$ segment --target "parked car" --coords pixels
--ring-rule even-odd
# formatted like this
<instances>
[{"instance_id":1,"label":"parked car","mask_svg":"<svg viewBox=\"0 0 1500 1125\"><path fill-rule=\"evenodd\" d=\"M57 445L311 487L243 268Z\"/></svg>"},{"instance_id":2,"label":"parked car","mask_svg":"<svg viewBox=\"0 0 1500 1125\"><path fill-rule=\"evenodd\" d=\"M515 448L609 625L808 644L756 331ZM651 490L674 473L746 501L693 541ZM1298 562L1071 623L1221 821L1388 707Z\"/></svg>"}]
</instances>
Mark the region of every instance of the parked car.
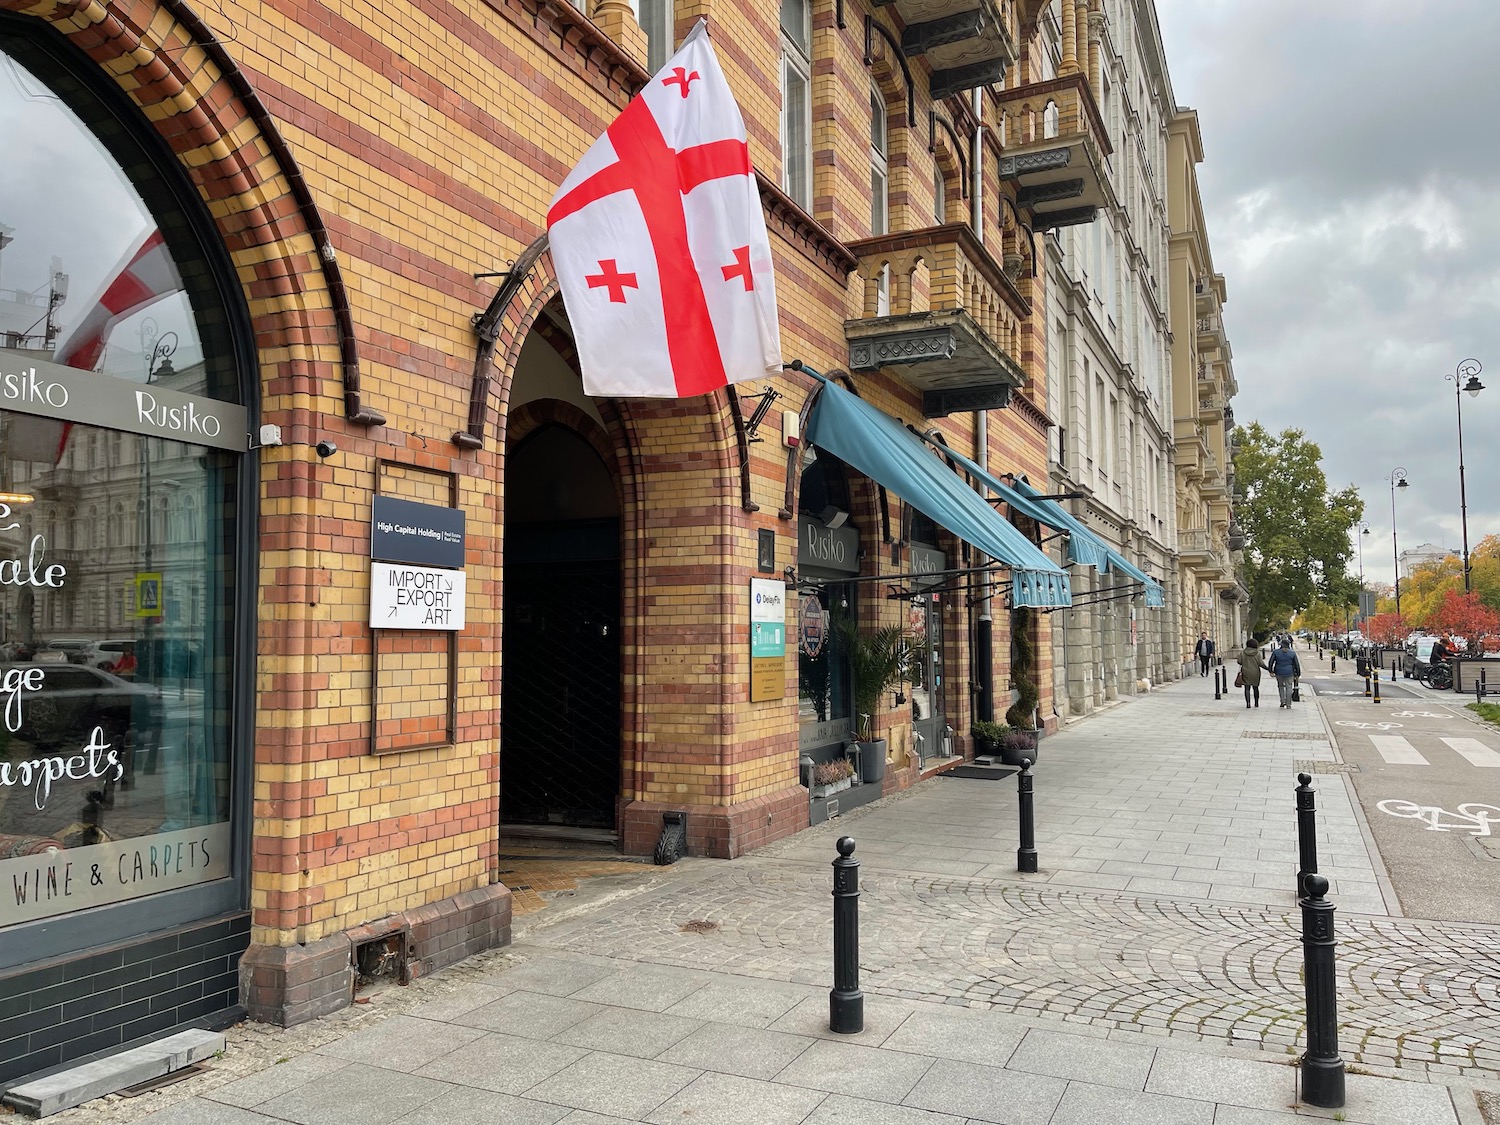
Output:
<instances>
[{"instance_id":1,"label":"parked car","mask_svg":"<svg viewBox=\"0 0 1500 1125\"><path fill-rule=\"evenodd\" d=\"M1403 651L1402 665L1405 676L1416 678L1429 667L1431 652L1438 638L1429 636L1410 637Z\"/></svg>"},{"instance_id":2,"label":"parked car","mask_svg":"<svg viewBox=\"0 0 1500 1125\"><path fill-rule=\"evenodd\" d=\"M67 749L74 753L88 742L94 726L104 726L107 739L116 744L123 743L126 731L132 731L136 746L154 747L162 726L163 708L161 692L153 686L130 683L92 666L40 662L0 664L0 680L13 669L45 668L39 689L19 692L19 728L13 736L41 753Z\"/></svg>"}]
</instances>

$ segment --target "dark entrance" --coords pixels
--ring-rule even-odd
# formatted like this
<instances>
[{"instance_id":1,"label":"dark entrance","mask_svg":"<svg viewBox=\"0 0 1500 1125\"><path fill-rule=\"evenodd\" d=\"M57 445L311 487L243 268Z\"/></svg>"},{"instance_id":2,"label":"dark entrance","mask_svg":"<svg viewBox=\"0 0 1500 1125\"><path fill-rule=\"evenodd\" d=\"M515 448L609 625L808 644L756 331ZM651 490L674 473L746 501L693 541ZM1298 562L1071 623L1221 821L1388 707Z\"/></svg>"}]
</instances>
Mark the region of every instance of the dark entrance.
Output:
<instances>
[{"instance_id":1,"label":"dark entrance","mask_svg":"<svg viewBox=\"0 0 1500 1125\"><path fill-rule=\"evenodd\" d=\"M501 816L505 822L615 829L620 779L620 588L618 501L609 471L592 447L578 433L560 426L548 426L523 439L507 456L506 491L501 758Z\"/></svg>"}]
</instances>

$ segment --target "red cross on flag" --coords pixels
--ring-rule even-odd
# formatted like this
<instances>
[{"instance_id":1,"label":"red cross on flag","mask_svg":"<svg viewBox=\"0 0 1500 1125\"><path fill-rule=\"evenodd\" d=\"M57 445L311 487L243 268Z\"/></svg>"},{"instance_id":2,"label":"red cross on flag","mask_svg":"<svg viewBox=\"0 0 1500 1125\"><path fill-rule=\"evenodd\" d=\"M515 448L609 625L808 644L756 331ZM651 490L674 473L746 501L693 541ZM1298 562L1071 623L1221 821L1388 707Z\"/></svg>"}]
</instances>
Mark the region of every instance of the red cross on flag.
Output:
<instances>
[{"instance_id":1,"label":"red cross on flag","mask_svg":"<svg viewBox=\"0 0 1500 1125\"><path fill-rule=\"evenodd\" d=\"M552 256L576 342L586 393L597 396L682 397L705 394L732 383L779 373L782 366L771 255L759 194L749 157L744 123L700 20L675 54L587 152L553 199L547 218Z\"/></svg>"}]
</instances>

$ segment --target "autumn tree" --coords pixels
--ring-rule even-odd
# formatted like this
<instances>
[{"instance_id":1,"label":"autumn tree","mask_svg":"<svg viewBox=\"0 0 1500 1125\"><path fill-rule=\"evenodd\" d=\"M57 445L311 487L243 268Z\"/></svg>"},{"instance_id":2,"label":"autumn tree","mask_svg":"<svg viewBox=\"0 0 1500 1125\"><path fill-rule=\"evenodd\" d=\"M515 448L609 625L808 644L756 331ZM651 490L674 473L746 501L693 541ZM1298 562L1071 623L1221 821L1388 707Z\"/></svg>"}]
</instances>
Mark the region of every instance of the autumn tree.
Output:
<instances>
[{"instance_id":1,"label":"autumn tree","mask_svg":"<svg viewBox=\"0 0 1500 1125\"><path fill-rule=\"evenodd\" d=\"M1297 429L1288 429L1275 436L1257 422L1235 429L1238 445L1234 461L1237 488L1244 492L1236 507L1236 519L1246 535L1245 582L1251 596L1249 614L1255 629L1264 629L1320 601L1337 606L1356 603L1358 584L1347 571L1354 550L1349 533L1364 511L1363 502L1352 485L1334 494L1329 491L1318 446Z\"/></svg>"},{"instance_id":2,"label":"autumn tree","mask_svg":"<svg viewBox=\"0 0 1500 1125\"><path fill-rule=\"evenodd\" d=\"M1403 644L1410 630L1399 615L1392 612L1378 614L1370 618L1367 624L1367 633L1372 640L1383 646L1390 646Z\"/></svg>"},{"instance_id":3,"label":"autumn tree","mask_svg":"<svg viewBox=\"0 0 1500 1125\"><path fill-rule=\"evenodd\" d=\"M1425 625L1428 631L1465 637L1472 643L1500 633L1500 614L1481 603L1476 593L1464 594L1450 589L1445 594L1439 607L1429 615Z\"/></svg>"}]
</instances>

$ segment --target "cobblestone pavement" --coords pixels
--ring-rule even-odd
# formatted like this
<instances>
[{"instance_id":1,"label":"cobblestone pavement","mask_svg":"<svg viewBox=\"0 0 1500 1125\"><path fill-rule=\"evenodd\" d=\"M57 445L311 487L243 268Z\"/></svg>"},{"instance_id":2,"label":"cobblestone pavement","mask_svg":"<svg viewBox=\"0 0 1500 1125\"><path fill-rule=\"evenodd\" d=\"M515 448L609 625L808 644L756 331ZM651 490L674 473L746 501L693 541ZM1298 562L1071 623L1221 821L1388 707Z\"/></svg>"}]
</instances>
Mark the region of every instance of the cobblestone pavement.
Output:
<instances>
[{"instance_id":1,"label":"cobblestone pavement","mask_svg":"<svg viewBox=\"0 0 1500 1125\"><path fill-rule=\"evenodd\" d=\"M1301 1047L1303 1011L1299 920L1289 912L1256 905L1226 905L955 877L866 875L861 902L861 987L869 993L999 1010L1141 1033L1179 1035L1285 1053ZM1488 927L1363 916L1339 916L1340 1046L1347 1060L1366 1065L1500 1079L1500 936ZM529 939L548 948L809 984L827 981L831 941L830 875L751 858L621 903L597 915L539 929ZM682 927L695 920L716 923L708 933Z\"/></svg>"}]
</instances>

